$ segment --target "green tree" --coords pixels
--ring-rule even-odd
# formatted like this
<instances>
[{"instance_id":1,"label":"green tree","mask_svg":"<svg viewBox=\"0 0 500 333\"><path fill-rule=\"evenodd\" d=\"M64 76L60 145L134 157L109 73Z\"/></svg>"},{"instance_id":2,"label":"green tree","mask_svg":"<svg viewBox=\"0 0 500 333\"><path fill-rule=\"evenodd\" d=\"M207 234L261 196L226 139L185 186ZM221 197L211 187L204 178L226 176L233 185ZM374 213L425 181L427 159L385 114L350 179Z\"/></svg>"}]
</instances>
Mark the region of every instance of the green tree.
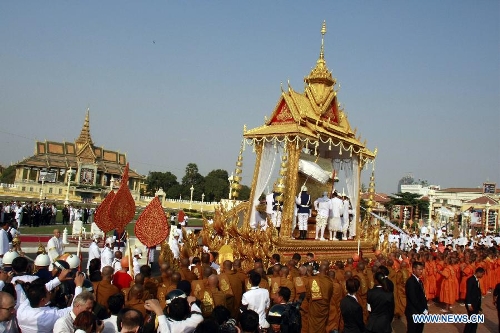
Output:
<instances>
[{"instance_id":1,"label":"green tree","mask_svg":"<svg viewBox=\"0 0 500 333\"><path fill-rule=\"evenodd\" d=\"M250 196L250 190L251 190L249 186L243 185L242 184L241 190L240 188L238 199L241 200L249 200Z\"/></svg>"},{"instance_id":2,"label":"green tree","mask_svg":"<svg viewBox=\"0 0 500 333\"><path fill-rule=\"evenodd\" d=\"M418 194L406 192L400 192L387 197L391 200L384 204L385 208L390 212L394 206L401 205L405 206L418 207L419 212L424 212L428 211L429 203L426 201L419 198L422 197Z\"/></svg>"},{"instance_id":3,"label":"green tree","mask_svg":"<svg viewBox=\"0 0 500 333\"><path fill-rule=\"evenodd\" d=\"M0 182L3 183L13 184L15 179L15 175L16 167L15 165L12 165L3 170L3 171L0 176Z\"/></svg>"},{"instance_id":4,"label":"green tree","mask_svg":"<svg viewBox=\"0 0 500 333\"><path fill-rule=\"evenodd\" d=\"M170 172L159 172L155 171L153 172L149 172L148 176L146 180L147 188L146 193L150 196L154 196L155 192L161 188L167 193L171 187L178 185L177 177Z\"/></svg>"},{"instance_id":5,"label":"green tree","mask_svg":"<svg viewBox=\"0 0 500 333\"><path fill-rule=\"evenodd\" d=\"M191 192L190 188L192 187L194 188L193 193L193 200L201 201L202 194L205 192L204 187L204 177L199 173L198 166L194 163L189 163L186 167L185 171L185 175L182 179L182 196L190 200Z\"/></svg>"},{"instance_id":6,"label":"green tree","mask_svg":"<svg viewBox=\"0 0 500 333\"><path fill-rule=\"evenodd\" d=\"M213 170L208 173L204 180L205 200L208 201L219 201L223 198L227 198L229 194L229 189L228 172L222 169Z\"/></svg>"}]
</instances>

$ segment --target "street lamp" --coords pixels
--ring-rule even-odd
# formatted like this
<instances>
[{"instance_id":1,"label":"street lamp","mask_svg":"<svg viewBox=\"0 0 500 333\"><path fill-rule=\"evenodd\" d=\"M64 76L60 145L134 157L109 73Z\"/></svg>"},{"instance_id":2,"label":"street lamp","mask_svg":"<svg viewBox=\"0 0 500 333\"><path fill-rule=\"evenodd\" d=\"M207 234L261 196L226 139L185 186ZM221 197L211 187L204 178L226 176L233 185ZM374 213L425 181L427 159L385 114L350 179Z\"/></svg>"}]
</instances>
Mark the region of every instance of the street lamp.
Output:
<instances>
[{"instance_id":1,"label":"street lamp","mask_svg":"<svg viewBox=\"0 0 500 333\"><path fill-rule=\"evenodd\" d=\"M43 188L45 180L45 176L42 176L42 184L40 192L40 201L42 201L43 195Z\"/></svg>"},{"instance_id":2,"label":"street lamp","mask_svg":"<svg viewBox=\"0 0 500 333\"><path fill-rule=\"evenodd\" d=\"M495 211L494 216L495 228L494 232L497 232L498 224L497 219L498 215L498 211Z\"/></svg>"},{"instance_id":3,"label":"street lamp","mask_svg":"<svg viewBox=\"0 0 500 333\"><path fill-rule=\"evenodd\" d=\"M489 228L489 209L491 206L491 204L487 201L485 205L486 212L485 221L485 233L487 233Z\"/></svg>"},{"instance_id":4,"label":"street lamp","mask_svg":"<svg viewBox=\"0 0 500 333\"><path fill-rule=\"evenodd\" d=\"M403 229L406 229L406 219L408 210L406 206L405 205L403 212L404 210L403 223Z\"/></svg>"},{"instance_id":5,"label":"street lamp","mask_svg":"<svg viewBox=\"0 0 500 333\"><path fill-rule=\"evenodd\" d=\"M233 199L232 198L232 185L234 182L234 176L232 171L231 176L228 177L229 185L229 200Z\"/></svg>"},{"instance_id":6,"label":"street lamp","mask_svg":"<svg viewBox=\"0 0 500 333\"><path fill-rule=\"evenodd\" d=\"M68 173L67 188L66 197L64 203L64 205L69 205L69 194L71 178L72 174L72 170L70 166L70 170L69 168Z\"/></svg>"},{"instance_id":7,"label":"street lamp","mask_svg":"<svg viewBox=\"0 0 500 333\"><path fill-rule=\"evenodd\" d=\"M192 205L193 197L194 186L192 185L190 189L191 193L190 198L190 202L189 209L192 209Z\"/></svg>"},{"instance_id":8,"label":"street lamp","mask_svg":"<svg viewBox=\"0 0 500 333\"><path fill-rule=\"evenodd\" d=\"M428 226L430 229L432 222L432 208L434 200L435 191L433 189L429 189L428 193L429 201L429 213Z\"/></svg>"}]
</instances>

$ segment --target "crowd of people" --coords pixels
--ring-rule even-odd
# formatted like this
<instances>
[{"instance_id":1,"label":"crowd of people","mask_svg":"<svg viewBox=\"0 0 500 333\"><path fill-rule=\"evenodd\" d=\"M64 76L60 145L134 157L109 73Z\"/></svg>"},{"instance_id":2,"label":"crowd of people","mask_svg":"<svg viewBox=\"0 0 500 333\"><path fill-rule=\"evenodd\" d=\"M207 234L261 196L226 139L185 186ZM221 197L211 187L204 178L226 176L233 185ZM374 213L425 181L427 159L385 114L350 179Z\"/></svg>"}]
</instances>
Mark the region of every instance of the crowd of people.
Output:
<instances>
[{"instance_id":1,"label":"crowd of people","mask_svg":"<svg viewBox=\"0 0 500 333\"><path fill-rule=\"evenodd\" d=\"M442 234L438 240L431 240L425 230L421 235L392 234L381 238L381 249L365 257L362 252L343 261L315 260L314 253L296 254L282 262L282 257L276 252L268 262L256 258L252 266L244 271L241 259L218 261L217 253L206 250L198 257L184 258L179 252L174 265L161 264L158 276L154 276L150 264L141 265L142 250L136 247L129 258L126 250L126 233L115 230L112 236L102 240L94 236L89 246L87 267L82 267L79 256L65 253L59 230L55 228L54 235L47 243L47 253L41 250L33 263L15 249L3 251L0 275L0 332L249 332L328 333L347 332L392 332L392 322L406 318L407 332L422 332L424 325L414 322L413 314L428 314L430 303L436 303L441 313L454 313L454 307L464 306L469 316L480 313L482 297L492 292L495 306L500 290L500 260L496 238L492 235L479 236L465 241ZM0 245L4 244L10 223L3 222L0 231ZM179 245L179 229L174 229L169 244ZM322 202L330 207L331 199L312 202L320 211ZM464 332L475 332L477 324L467 323ZM320 227L317 236L323 236Z\"/></svg>"},{"instance_id":2,"label":"crowd of people","mask_svg":"<svg viewBox=\"0 0 500 333\"><path fill-rule=\"evenodd\" d=\"M42 201L38 202L30 201L28 202L12 201L10 202L0 203L0 221L11 221L15 223L19 229L21 226L38 227L44 225L56 224L56 221L58 210L55 203L50 203ZM84 206L74 206L70 204L64 206L61 210L62 224L72 224L73 221L80 220L85 224L93 222L93 217L95 213L95 208Z\"/></svg>"}]
</instances>

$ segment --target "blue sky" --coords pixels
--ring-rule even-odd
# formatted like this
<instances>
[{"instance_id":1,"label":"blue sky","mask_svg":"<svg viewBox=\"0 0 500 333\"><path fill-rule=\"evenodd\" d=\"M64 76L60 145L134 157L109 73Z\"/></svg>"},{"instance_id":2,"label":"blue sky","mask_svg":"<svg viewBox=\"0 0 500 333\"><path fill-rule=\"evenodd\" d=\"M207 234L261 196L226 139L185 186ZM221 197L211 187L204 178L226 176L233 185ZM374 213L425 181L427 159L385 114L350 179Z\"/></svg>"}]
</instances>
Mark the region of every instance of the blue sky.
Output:
<instances>
[{"instance_id":1,"label":"blue sky","mask_svg":"<svg viewBox=\"0 0 500 333\"><path fill-rule=\"evenodd\" d=\"M321 23L326 19L325 56L328 66L341 85L338 97L347 112L352 127L356 127L370 149L377 147L376 178L378 192L394 192L399 179L408 173L444 187L475 187L487 180L500 183L500 1L246 1L85 1L0 1L0 163L6 165L33 154L34 140L73 141L79 134L87 107L90 107L91 133L95 144L126 153L132 168L145 175L149 171L171 171L181 178L188 163L196 163L203 175L216 168L233 171L245 123L249 129L260 125L271 113L280 95L280 83L289 81L295 90L302 91L303 79L314 65L319 53ZM253 169L252 155L247 151L244 161L244 183L249 184ZM365 182L370 172L363 172Z\"/></svg>"}]
</instances>

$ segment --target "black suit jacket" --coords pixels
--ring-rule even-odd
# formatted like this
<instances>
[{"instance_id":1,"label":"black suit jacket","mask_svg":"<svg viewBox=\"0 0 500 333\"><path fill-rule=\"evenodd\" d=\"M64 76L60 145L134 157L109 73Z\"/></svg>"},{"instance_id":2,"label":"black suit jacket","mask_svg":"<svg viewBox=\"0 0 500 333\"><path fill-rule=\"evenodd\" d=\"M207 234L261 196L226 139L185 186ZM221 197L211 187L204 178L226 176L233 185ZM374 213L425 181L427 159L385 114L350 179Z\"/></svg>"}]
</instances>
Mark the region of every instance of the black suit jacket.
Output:
<instances>
[{"instance_id":1,"label":"black suit jacket","mask_svg":"<svg viewBox=\"0 0 500 333\"><path fill-rule=\"evenodd\" d=\"M358 302L354 298L350 296L345 296L340 303L340 308L341 312L344 322L344 333L357 333L364 332L365 328L363 320L363 312L362 308Z\"/></svg>"},{"instance_id":2,"label":"black suit jacket","mask_svg":"<svg viewBox=\"0 0 500 333\"><path fill-rule=\"evenodd\" d=\"M392 332L392 328L391 324L394 316L394 311L395 305L393 292L387 291L389 292L384 291L381 287L374 287L367 292L367 303L370 304L371 311L369 315L366 327L367 330L375 332L385 332L390 333Z\"/></svg>"},{"instance_id":3,"label":"black suit jacket","mask_svg":"<svg viewBox=\"0 0 500 333\"><path fill-rule=\"evenodd\" d=\"M466 282L466 293L465 300L466 310L468 304L471 304L473 308L473 312L477 314L480 309L481 311L481 291L475 276L474 275L470 277L469 277Z\"/></svg>"},{"instance_id":4,"label":"black suit jacket","mask_svg":"<svg viewBox=\"0 0 500 333\"><path fill-rule=\"evenodd\" d=\"M407 280L405 285L405 289L406 297L407 302L405 310L405 315L419 314L423 314L425 310L428 310L427 301L424 291L417 278L412 274Z\"/></svg>"}]
</instances>

